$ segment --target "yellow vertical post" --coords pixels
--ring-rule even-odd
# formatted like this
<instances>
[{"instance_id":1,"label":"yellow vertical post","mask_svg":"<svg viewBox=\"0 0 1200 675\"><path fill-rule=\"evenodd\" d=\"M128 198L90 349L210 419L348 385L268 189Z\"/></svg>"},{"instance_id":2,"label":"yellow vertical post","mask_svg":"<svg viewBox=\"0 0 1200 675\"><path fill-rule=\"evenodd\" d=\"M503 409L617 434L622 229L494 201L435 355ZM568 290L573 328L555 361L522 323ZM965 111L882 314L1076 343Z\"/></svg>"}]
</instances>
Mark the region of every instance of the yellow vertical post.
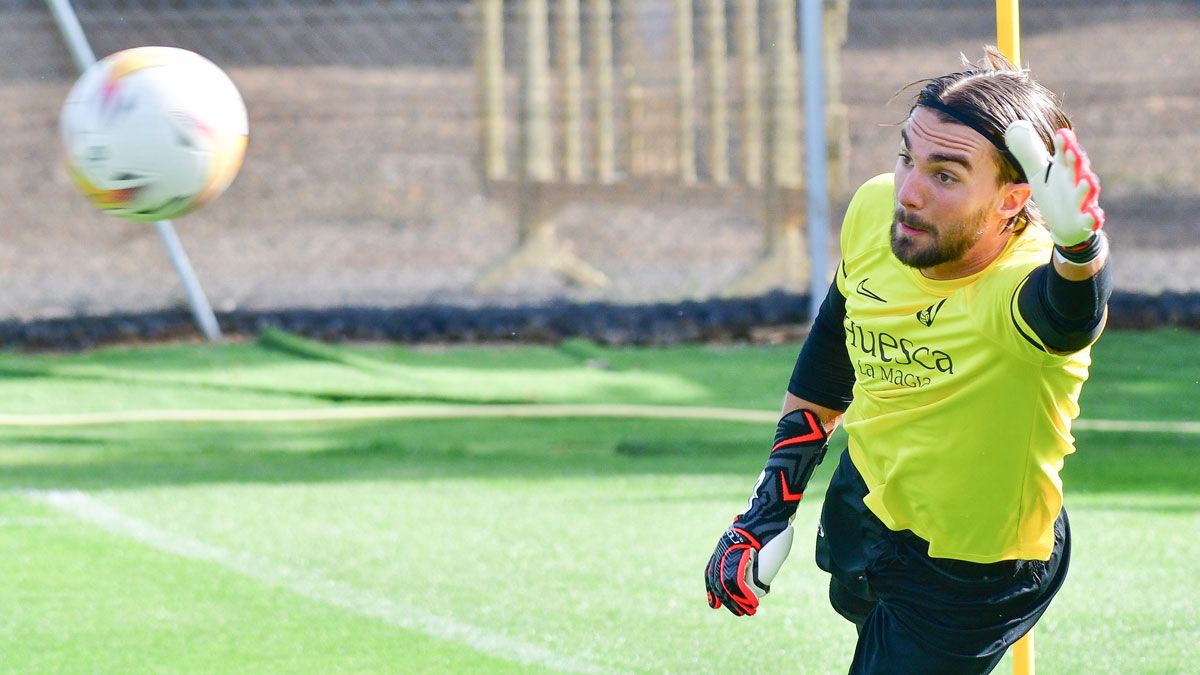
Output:
<instances>
[{"instance_id":1,"label":"yellow vertical post","mask_svg":"<svg viewBox=\"0 0 1200 675\"><path fill-rule=\"evenodd\" d=\"M502 0L477 0L480 22L476 60L479 85L482 174L489 180L498 180L506 177L508 172L505 147L505 127L504 36Z\"/></svg>"},{"instance_id":2,"label":"yellow vertical post","mask_svg":"<svg viewBox=\"0 0 1200 675\"><path fill-rule=\"evenodd\" d=\"M583 106L580 25L580 0L559 0L556 17L557 25L559 93L559 104L562 109L560 134L562 139L562 161L565 177L572 182L581 182L583 178Z\"/></svg>"},{"instance_id":3,"label":"yellow vertical post","mask_svg":"<svg viewBox=\"0 0 1200 675\"><path fill-rule=\"evenodd\" d=\"M797 0L769 0L767 4L771 30L766 68L766 99L764 165L761 212L765 231L765 251L763 257L747 272L725 290L730 295L758 295L770 290L803 288L810 271L809 259L805 253L805 236L801 229L802 213L797 207L797 195L802 185L799 124L801 111L799 55L797 47Z\"/></svg>"},{"instance_id":4,"label":"yellow vertical post","mask_svg":"<svg viewBox=\"0 0 1200 675\"><path fill-rule=\"evenodd\" d=\"M842 95L842 51L848 35L849 0L824 0L823 5L823 53L822 60L826 94L825 107L827 158L826 176L828 194L835 199L847 192L849 180L849 153L850 149L848 111Z\"/></svg>"},{"instance_id":5,"label":"yellow vertical post","mask_svg":"<svg viewBox=\"0 0 1200 675\"><path fill-rule=\"evenodd\" d=\"M521 121L525 142L522 159L529 179L544 182L553 178L554 170L552 151L550 112L551 80L549 67L548 0L525 0L523 4L524 14L523 30L526 50L524 71L521 82L524 117Z\"/></svg>"},{"instance_id":6,"label":"yellow vertical post","mask_svg":"<svg viewBox=\"0 0 1200 675\"><path fill-rule=\"evenodd\" d=\"M636 0L617 0L616 8L618 15L617 32L620 48L617 54L617 67L620 75L621 95L625 103L624 128L622 148L625 173L630 176L643 175L647 170L645 158L645 93L639 82L639 65L646 63L638 23L644 7Z\"/></svg>"},{"instance_id":7,"label":"yellow vertical post","mask_svg":"<svg viewBox=\"0 0 1200 675\"><path fill-rule=\"evenodd\" d=\"M1014 64L1020 66L1021 55L1020 50L1019 23L1019 0L997 0L996 5L997 27L997 46L1003 54L1009 58Z\"/></svg>"},{"instance_id":8,"label":"yellow vertical post","mask_svg":"<svg viewBox=\"0 0 1200 675\"><path fill-rule=\"evenodd\" d=\"M550 119L552 79L550 69L549 0L521 0L522 38L525 51L525 61L519 82L517 195L518 247L504 259L488 267L486 272L475 280L473 287L478 292L494 292L522 273L533 270L547 271L560 277L569 283L581 286L603 286L609 284L606 276L577 257L558 238L543 188L557 179L553 150L553 131ZM559 25L559 36L570 56L560 63L566 80L581 79L581 75L570 71L578 69L578 53L571 45L578 45L578 0L565 1L558 4L572 20ZM568 127L574 129L582 114L570 112L574 119ZM503 6L501 0L494 0L493 9ZM572 108L576 103L568 100L563 104ZM574 161L580 159L579 152L573 152Z\"/></svg>"},{"instance_id":9,"label":"yellow vertical post","mask_svg":"<svg viewBox=\"0 0 1200 675\"><path fill-rule=\"evenodd\" d=\"M758 2L754 0L744 0L736 4L736 37L742 105L741 119L740 160L743 178L750 185L761 185L763 176L763 134L761 100L761 80Z\"/></svg>"},{"instance_id":10,"label":"yellow vertical post","mask_svg":"<svg viewBox=\"0 0 1200 675\"><path fill-rule=\"evenodd\" d=\"M1035 663L1034 654L1034 629L1032 629L1016 643L1013 648L1013 661L1014 675L1034 675L1034 667Z\"/></svg>"},{"instance_id":11,"label":"yellow vertical post","mask_svg":"<svg viewBox=\"0 0 1200 675\"><path fill-rule=\"evenodd\" d=\"M708 0L705 17L709 87L708 97L710 142L709 147L709 169L713 182L724 183L729 180L728 150L728 139L727 68L726 62L727 56L725 9L725 0Z\"/></svg>"},{"instance_id":12,"label":"yellow vertical post","mask_svg":"<svg viewBox=\"0 0 1200 675\"><path fill-rule=\"evenodd\" d=\"M691 0L674 0L674 45L676 72L677 144L676 151L678 176L683 183L695 183L697 179L695 145L695 121L694 46L692 4Z\"/></svg>"},{"instance_id":13,"label":"yellow vertical post","mask_svg":"<svg viewBox=\"0 0 1200 675\"><path fill-rule=\"evenodd\" d=\"M800 187L800 136L799 123L801 110L799 64L796 36L797 24L797 6L795 0L775 0L771 5L773 32L768 65L769 81L769 120L767 145L768 169L777 186Z\"/></svg>"},{"instance_id":14,"label":"yellow vertical post","mask_svg":"<svg viewBox=\"0 0 1200 675\"><path fill-rule=\"evenodd\" d=\"M614 77L612 15L611 0L588 0L591 25L591 48L589 52L595 91L594 125L595 129L595 139L593 147L594 167L596 181L603 183L615 182L616 176Z\"/></svg>"},{"instance_id":15,"label":"yellow vertical post","mask_svg":"<svg viewBox=\"0 0 1200 675\"><path fill-rule=\"evenodd\" d=\"M1019 19L1019 0L996 0L997 47L1015 66L1021 66ZM1013 665L1014 675L1035 675L1034 629L1031 630L1013 646Z\"/></svg>"}]
</instances>

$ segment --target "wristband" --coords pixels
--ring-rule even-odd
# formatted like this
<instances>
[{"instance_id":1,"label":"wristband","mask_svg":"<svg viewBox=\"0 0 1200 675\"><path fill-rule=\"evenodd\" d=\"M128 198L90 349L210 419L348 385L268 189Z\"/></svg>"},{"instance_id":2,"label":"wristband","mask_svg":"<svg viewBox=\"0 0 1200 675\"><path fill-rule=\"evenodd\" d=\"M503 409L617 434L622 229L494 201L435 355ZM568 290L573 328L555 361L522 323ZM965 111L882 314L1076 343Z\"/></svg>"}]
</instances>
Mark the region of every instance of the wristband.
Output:
<instances>
[{"instance_id":1,"label":"wristband","mask_svg":"<svg viewBox=\"0 0 1200 675\"><path fill-rule=\"evenodd\" d=\"M1055 259L1060 262L1081 266L1089 264L1108 249L1107 238L1101 232L1097 231L1086 240L1078 245L1067 247L1055 245L1054 250Z\"/></svg>"}]
</instances>

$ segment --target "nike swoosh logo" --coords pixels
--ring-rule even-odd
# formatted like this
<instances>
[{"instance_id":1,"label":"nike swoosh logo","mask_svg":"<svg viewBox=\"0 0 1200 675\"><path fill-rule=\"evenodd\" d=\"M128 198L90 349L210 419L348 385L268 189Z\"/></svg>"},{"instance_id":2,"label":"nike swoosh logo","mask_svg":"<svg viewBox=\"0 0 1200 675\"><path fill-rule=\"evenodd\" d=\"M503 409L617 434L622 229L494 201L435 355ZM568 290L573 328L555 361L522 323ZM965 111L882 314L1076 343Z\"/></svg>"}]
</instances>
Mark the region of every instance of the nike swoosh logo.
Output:
<instances>
[{"instance_id":1,"label":"nike swoosh logo","mask_svg":"<svg viewBox=\"0 0 1200 675\"><path fill-rule=\"evenodd\" d=\"M870 278L864 278L856 285L856 292L864 296L885 304L887 301L866 287L866 283Z\"/></svg>"}]
</instances>

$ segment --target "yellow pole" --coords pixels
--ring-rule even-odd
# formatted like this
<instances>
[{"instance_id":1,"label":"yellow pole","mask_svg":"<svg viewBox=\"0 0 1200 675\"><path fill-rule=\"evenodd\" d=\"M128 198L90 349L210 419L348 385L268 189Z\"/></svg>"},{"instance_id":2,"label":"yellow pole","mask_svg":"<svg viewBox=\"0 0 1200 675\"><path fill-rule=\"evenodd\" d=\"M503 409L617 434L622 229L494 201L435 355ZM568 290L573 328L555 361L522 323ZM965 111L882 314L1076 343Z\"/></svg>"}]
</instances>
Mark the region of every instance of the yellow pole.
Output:
<instances>
[{"instance_id":1,"label":"yellow pole","mask_svg":"<svg viewBox=\"0 0 1200 675\"><path fill-rule=\"evenodd\" d=\"M1020 68L1019 0L997 0L996 5L997 27L997 46L1016 66ZM1035 675L1034 629L1032 629L1013 646L1013 667L1014 675Z\"/></svg>"},{"instance_id":2,"label":"yellow pole","mask_svg":"<svg viewBox=\"0 0 1200 675\"><path fill-rule=\"evenodd\" d=\"M1019 0L996 0L997 47L1017 67L1021 67L1019 17ZM1032 629L1013 646L1013 667L1014 675L1035 675L1034 629Z\"/></svg>"},{"instance_id":3,"label":"yellow pole","mask_svg":"<svg viewBox=\"0 0 1200 675\"><path fill-rule=\"evenodd\" d=\"M1021 58L1020 49L1019 10L1019 0L997 0L996 4L997 30L997 45L1001 52L1019 67Z\"/></svg>"},{"instance_id":4,"label":"yellow pole","mask_svg":"<svg viewBox=\"0 0 1200 675\"><path fill-rule=\"evenodd\" d=\"M1013 646L1013 663L1014 675L1034 675L1035 660L1034 653L1034 629L1032 629Z\"/></svg>"}]
</instances>

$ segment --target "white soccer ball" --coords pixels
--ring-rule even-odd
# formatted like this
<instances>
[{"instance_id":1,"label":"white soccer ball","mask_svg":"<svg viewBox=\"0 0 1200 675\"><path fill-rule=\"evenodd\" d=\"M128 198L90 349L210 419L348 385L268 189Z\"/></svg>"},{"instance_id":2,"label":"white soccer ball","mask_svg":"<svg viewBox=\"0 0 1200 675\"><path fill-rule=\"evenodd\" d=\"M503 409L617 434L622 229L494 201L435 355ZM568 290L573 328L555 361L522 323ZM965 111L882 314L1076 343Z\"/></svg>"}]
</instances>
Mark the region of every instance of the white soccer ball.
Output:
<instances>
[{"instance_id":1,"label":"white soccer ball","mask_svg":"<svg viewBox=\"0 0 1200 675\"><path fill-rule=\"evenodd\" d=\"M77 187L100 211L136 221L157 221L185 214L221 194L230 184L241 166L248 139L248 121L244 103L235 85L222 70L206 58L186 50L167 47L139 47L114 53L89 67L71 89L61 111L60 130L66 153L66 165Z\"/></svg>"},{"instance_id":2,"label":"white soccer ball","mask_svg":"<svg viewBox=\"0 0 1200 675\"><path fill-rule=\"evenodd\" d=\"M790 552L794 538L794 527L790 524L783 531L764 545L756 556L757 565L747 566L746 575L746 582L756 596L761 598L766 595L770 584L776 576ZM757 566L757 576L754 575Z\"/></svg>"}]
</instances>

